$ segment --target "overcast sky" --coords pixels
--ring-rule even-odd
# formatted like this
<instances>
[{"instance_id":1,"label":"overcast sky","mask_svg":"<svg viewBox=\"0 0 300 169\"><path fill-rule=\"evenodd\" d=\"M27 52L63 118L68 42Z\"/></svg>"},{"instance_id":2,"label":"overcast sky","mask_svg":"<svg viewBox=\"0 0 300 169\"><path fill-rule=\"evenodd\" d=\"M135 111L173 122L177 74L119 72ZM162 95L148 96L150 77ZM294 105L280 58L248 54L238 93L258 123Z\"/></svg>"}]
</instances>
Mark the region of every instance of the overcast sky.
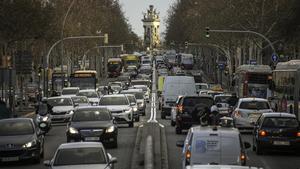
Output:
<instances>
[{"instance_id":1,"label":"overcast sky","mask_svg":"<svg viewBox=\"0 0 300 169\"><path fill-rule=\"evenodd\" d=\"M164 21L167 15L167 11L169 8L176 0L119 0L121 5L122 5L122 9L125 13L125 17L128 18L129 22L132 26L134 32L139 36L143 36L143 24L141 20L143 17L143 12L146 12L149 7L149 5L154 5L154 8L160 13L161 25L160 29L161 28L160 32L162 33L165 29L165 25Z\"/></svg>"}]
</instances>

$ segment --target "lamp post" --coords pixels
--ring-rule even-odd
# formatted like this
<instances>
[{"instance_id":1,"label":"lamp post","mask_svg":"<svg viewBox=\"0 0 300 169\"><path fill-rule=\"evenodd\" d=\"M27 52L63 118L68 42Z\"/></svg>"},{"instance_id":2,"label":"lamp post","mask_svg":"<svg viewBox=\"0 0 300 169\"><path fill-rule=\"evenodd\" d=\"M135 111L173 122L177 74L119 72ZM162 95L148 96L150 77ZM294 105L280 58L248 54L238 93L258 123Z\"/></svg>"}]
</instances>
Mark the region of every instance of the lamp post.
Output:
<instances>
[{"instance_id":1,"label":"lamp post","mask_svg":"<svg viewBox=\"0 0 300 169\"><path fill-rule=\"evenodd\" d=\"M64 51L63 47L64 48L63 40L64 36L64 31L65 23L70 11L71 11L71 7L72 8L75 1L76 0L73 0L69 6L67 11L64 17L63 23L62 23L61 38L61 72L65 71L63 69L63 63ZM62 72L61 77L62 81L64 81L65 80ZM64 83L62 83L62 88L64 88Z\"/></svg>"}]
</instances>

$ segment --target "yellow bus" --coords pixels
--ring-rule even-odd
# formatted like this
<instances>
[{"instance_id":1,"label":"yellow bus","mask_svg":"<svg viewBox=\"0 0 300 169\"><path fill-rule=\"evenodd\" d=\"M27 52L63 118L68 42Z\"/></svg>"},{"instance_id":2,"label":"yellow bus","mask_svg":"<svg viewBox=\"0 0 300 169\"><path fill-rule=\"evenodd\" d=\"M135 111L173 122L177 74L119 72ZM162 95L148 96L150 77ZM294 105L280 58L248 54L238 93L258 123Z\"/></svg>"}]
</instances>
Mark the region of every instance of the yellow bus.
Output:
<instances>
[{"instance_id":1,"label":"yellow bus","mask_svg":"<svg viewBox=\"0 0 300 169\"><path fill-rule=\"evenodd\" d=\"M94 70L77 70L79 71L75 71L72 75L71 73L70 79L70 83L71 87L78 87L82 90L83 89L96 89L97 81L97 72Z\"/></svg>"}]
</instances>

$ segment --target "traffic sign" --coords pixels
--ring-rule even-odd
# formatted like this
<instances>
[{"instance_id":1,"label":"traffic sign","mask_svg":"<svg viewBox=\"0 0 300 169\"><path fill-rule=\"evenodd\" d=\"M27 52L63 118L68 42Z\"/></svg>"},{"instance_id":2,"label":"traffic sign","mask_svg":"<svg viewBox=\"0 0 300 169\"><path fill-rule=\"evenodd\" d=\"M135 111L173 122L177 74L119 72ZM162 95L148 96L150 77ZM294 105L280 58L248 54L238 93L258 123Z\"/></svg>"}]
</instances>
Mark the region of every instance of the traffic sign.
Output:
<instances>
[{"instance_id":1,"label":"traffic sign","mask_svg":"<svg viewBox=\"0 0 300 169\"><path fill-rule=\"evenodd\" d=\"M278 62L278 58L279 59L277 55L276 54L272 54L271 58L273 62Z\"/></svg>"},{"instance_id":2,"label":"traffic sign","mask_svg":"<svg viewBox=\"0 0 300 169\"><path fill-rule=\"evenodd\" d=\"M249 63L251 65L257 65L257 61L255 60L250 60Z\"/></svg>"}]
</instances>

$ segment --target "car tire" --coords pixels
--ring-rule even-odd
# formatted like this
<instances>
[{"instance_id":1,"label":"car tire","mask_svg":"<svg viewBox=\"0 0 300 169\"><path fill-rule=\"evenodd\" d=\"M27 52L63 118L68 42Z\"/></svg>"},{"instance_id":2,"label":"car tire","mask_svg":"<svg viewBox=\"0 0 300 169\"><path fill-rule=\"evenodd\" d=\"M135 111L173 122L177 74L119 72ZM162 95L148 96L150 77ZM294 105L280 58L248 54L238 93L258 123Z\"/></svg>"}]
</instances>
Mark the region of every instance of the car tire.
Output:
<instances>
[{"instance_id":1,"label":"car tire","mask_svg":"<svg viewBox=\"0 0 300 169\"><path fill-rule=\"evenodd\" d=\"M176 134L182 134L182 129L179 127L175 127L175 130Z\"/></svg>"},{"instance_id":2,"label":"car tire","mask_svg":"<svg viewBox=\"0 0 300 169\"><path fill-rule=\"evenodd\" d=\"M171 120L171 126L173 126L173 128L176 124L177 123L173 120Z\"/></svg>"},{"instance_id":3,"label":"car tire","mask_svg":"<svg viewBox=\"0 0 300 169\"><path fill-rule=\"evenodd\" d=\"M129 127L132 128L134 127L134 122L132 121L128 123Z\"/></svg>"},{"instance_id":4,"label":"car tire","mask_svg":"<svg viewBox=\"0 0 300 169\"><path fill-rule=\"evenodd\" d=\"M118 148L118 144L117 137L113 139L115 140L112 142L112 147L114 148Z\"/></svg>"},{"instance_id":5,"label":"car tire","mask_svg":"<svg viewBox=\"0 0 300 169\"><path fill-rule=\"evenodd\" d=\"M161 111L161 119L166 119L166 115L164 111Z\"/></svg>"},{"instance_id":6,"label":"car tire","mask_svg":"<svg viewBox=\"0 0 300 169\"><path fill-rule=\"evenodd\" d=\"M34 158L33 159L33 163L35 164L39 164L41 160L41 156L39 155Z\"/></svg>"},{"instance_id":7,"label":"car tire","mask_svg":"<svg viewBox=\"0 0 300 169\"><path fill-rule=\"evenodd\" d=\"M256 142L255 151L257 155L262 155L263 153L263 149L262 148L256 140Z\"/></svg>"}]
</instances>

